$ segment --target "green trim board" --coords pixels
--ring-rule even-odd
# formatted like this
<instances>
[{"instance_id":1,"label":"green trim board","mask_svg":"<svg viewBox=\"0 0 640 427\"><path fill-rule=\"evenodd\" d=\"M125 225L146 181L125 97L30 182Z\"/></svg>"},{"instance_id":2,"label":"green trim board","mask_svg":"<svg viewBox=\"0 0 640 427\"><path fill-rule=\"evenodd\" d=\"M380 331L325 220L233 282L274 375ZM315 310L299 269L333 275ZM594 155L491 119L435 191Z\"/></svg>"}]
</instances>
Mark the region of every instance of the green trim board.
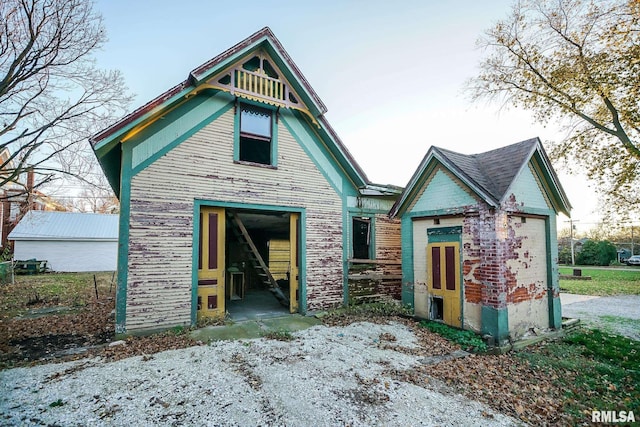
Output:
<instances>
[{"instance_id":1,"label":"green trim board","mask_svg":"<svg viewBox=\"0 0 640 427\"><path fill-rule=\"evenodd\" d=\"M448 226L446 227L437 227L427 228L428 241L429 243L450 242L458 241L461 243L462 226ZM454 235L458 239L453 239Z\"/></svg>"},{"instance_id":2,"label":"green trim board","mask_svg":"<svg viewBox=\"0 0 640 427\"><path fill-rule=\"evenodd\" d=\"M190 92L194 89L192 88L185 88L145 114L129 123L121 128L115 133L100 141L94 145L94 150L97 153L101 153L106 150L108 151L115 144L121 143L120 142L121 137L136 127L142 124L156 115L182 99Z\"/></svg>"},{"instance_id":3,"label":"green trim board","mask_svg":"<svg viewBox=\"0 0 640 427\"><path fill-rule=\"evenodd\" d=\"M551 242L557 242L556 229L556 218L554 214L548 216L545 220L546 247L547 259L547 293L548 303L549 327L559 330L562 326L562 311L560 298L554 296L557 290L559 296L559 274L557 261L558 259L558 249L557 244L552 245Z\"/></svg>"},{"instance_id":4,"label":"green trim board","mask_svg":"<svg viewBox=\"0 0 640 427\"><path fill-rule=\"evenodd\" d=\"M331 133L324 127L318 127L312 124L307 116L296 110L281 109L281 111L293 116L297 119L301 127L305 128L307 133L314 135L316 140L321 141L321 145L324 151L334 164L339 166L346 177L354 188L366 187L369 183L364 175L362 176L354 165L350 160L350 154L346 153L340 148L342 147L346 150L340 141L336 141ZM361 195L356 192L351 195Z\"/></svg>"},{"instance_id":5,"label":"green trim board","mask_svg":"<svg viewBox=\"0 0 640 427\"><path fill-rule=\"evenodd\" d=\"M411 307L413 309L415 300L414 295L414 275L413 252L413 220L408 217L401 217L401 247L402 269L402 279L401 300L404 305Z\"/></svg>"},{"instance_id":6,"label":"green trim board","mask_svg":"<svg viewBox=\"0 0 640 427\"><path fill-rule=\"evenodd\" d=\"M181 136L167 144L158 151L154 153L148 158L139 162L138 164L133 167L133 175L137 174L152 164L157 160L162 157L170 151L178 146L183 142L188 140L188 139L231 109L233 105L227 102L218 109L185 132L181 134ZM133 145L133 151L138 146L135 144L125 144L126 145Z\"/></svg>"},{"instance_id":7,"label":"green trim board","mask_svg":"<svg viewBox=\"0 0 640 427\"><path fill-rule=\"evenodd\" d=\"M296 114L288 110L281 110L280 119L289 132L302 148L323 175L332 186L338 195L358 196L357 188L353 183L344 169L335 165L340 164L335 158L327 149L326 146L304 120ZM343 205L347 205L345 199Z\"/></svg>"},{"instance_id":8,"label":"green trim board","mask_svg":"<svg viewBox=\"0 0 640 427\"><path fill-rule=\"evenodd\" d=\"M122 154L122 175L120 195L119 239L118 240L118 281L116 293L116 304L115 331L116 335L122 334L126 334L126 320L128 268L129 236L131 192L131 188L130 184L132 175L131 164L131 147L124 147Z\"/></svg>"},{"instance_id":9,"label":"green trim board","mask_svg":"<svg viewBox=\"0 0 640 427\"><path fill-rule=\"evenodd\" d=\"M306 263L306 209L299 207L268 205L245 203L229 202L214 200L194 199L193 218L192 255L192 280L191 303L191 324L196 326L197 320L197 298L198 276L198 249L199 223L196 219L199 215L201 207L214 207L238 209L243 209L297 213L300 215L300 219L299 242L300 246L299 287L300 292L299 311L303 315L307 313Z\"/></svg>"},{"instance_id":10,"label":"green trim board","mask_svg":"<svg viewBox=\"0 0 640 427\"><path fill-rule=\"evenodd\" d=\"M347 233L348 239L348 257L353 259L353 231L352 226L354 217L366 217L370 219L369 259L375 260L376 248L376 219L375 215L382 212L377 211L373 211L351 208L347 208L348 216L347 223L348 229Z\"/></svg>"},{"instance_id":11,"label":"green trim board","mask_svg":"<svg viewBox=\"0 0 640 427\"><path fill-rule=\"evenodd\" d=\"M497 345L500 345L509 338L509 332L508 311L506 307L498 309L488 306L482 305L481 310L481 331L482 335L491 335L495 340Z\"/></svg>"}]
</instances>

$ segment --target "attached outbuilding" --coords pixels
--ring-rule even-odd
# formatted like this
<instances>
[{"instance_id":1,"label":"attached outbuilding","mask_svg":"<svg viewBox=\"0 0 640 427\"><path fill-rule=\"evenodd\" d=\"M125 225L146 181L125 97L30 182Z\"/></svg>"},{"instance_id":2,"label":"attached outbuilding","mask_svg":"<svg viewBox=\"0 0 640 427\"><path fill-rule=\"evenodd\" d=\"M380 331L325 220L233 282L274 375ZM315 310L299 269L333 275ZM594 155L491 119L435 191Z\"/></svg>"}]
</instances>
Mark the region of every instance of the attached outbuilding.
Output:
<instances>
[{"instance_id":1,"label":"attached outbuilding","mask_svg":"<svg viewBox=\"0 0 640 427\"><path fill-rule=\"evenodd\" d=\"M431 147L391 212L391 217L401 218L402 250L402 301L414 307L416 316L490 335L499 343L520 337L532 329L561 328L561 311L558 282L556 219L558 213L569 214L571 207L539 139L535 138L498 149L474 155L466 155L435 147Z\"/></svg>"},{"instance_id":2,"label":"attached outbuilding","mask_svg":"<svg viewBox=\"0 0 640 427\"><path fill-rule=\"evenodd\" d=\"M21 220L9 235L9 240L14 241L14 260L25 260L34 259L47 262L48 269L58 272L115 271L117 266L118 230L118 215L85 213L42 211L29 211Z\"/></svg>"}]
</instances>

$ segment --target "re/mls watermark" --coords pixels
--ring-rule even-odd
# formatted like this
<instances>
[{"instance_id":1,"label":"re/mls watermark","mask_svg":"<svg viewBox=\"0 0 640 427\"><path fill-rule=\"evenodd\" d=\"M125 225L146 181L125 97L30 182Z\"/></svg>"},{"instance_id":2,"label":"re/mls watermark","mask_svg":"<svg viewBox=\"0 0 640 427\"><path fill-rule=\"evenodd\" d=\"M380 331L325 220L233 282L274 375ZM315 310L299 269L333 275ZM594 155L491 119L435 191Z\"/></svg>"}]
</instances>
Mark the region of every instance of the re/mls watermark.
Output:
<instances>
[{"instance_id":1,"label":"re/mls watermark","mask_svg":"<svg viewBox=\"0 0 640 427\"><path fill-rule=\"evenodd\" d=\"M636 423L635 415L633 411L612 411L596 410L592 412L591 422L596 423Z\"/></svg>"}]
</instances>

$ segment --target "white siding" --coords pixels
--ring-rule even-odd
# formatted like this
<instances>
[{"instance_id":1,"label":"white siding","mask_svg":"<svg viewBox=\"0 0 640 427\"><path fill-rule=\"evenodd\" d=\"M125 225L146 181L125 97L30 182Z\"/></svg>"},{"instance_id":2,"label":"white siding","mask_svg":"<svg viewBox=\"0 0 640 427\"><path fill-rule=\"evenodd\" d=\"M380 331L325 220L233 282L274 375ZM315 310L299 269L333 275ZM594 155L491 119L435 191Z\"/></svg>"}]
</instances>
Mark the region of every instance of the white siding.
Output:
<instances>
[{"instance_id":1,"label":"white siding","mask_svg":"<svg viewBox=\"0 0 640 427\"><path fill-rule=\"evenodd\" d=\"M94 242L90 241L15 241L14 259L21 260L35 259L48 261L48 266L51 270L59 272L112 271L116 271L117 259L117 241Z\"/></svg>"},{"instance_id":2,"label":"white siding","mask_svg":"<svg viewBox=\"0 0 640 427\"><path fill-rule=\"evenodd\" d=\"M342 200L280 120L278 130L278 169L265 168L233 163L234 110L230 110L133 177L131 187L131 204L126 329L131 331L189 323L191 306L193 221L194 199L306 208L307 309L311 310L341 304L343 295L342 257Z\"/></svg>"}]
</instances>

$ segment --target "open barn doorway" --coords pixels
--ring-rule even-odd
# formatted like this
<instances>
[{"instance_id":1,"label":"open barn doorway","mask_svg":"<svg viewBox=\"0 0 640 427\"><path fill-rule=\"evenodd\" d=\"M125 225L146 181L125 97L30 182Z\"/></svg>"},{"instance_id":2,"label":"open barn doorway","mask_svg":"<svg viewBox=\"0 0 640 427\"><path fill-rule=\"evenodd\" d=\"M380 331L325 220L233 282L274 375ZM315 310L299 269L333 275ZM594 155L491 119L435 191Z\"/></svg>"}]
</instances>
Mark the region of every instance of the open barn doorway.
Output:
<instances>
[{"instance_id":1,"label":"open barn doorway","mask_svg":"<svg viewBox=\"0 0 640 427\"><path fill-rule=\"evenodd\" d=\"M226 310L232 320L236 321L277 316L298 311L299 297L298 283L299 251L299 214L290 212L238 209L226 209L225 251L226 255L226 279L225 294Z\"/></svg>"}]
</instances>

